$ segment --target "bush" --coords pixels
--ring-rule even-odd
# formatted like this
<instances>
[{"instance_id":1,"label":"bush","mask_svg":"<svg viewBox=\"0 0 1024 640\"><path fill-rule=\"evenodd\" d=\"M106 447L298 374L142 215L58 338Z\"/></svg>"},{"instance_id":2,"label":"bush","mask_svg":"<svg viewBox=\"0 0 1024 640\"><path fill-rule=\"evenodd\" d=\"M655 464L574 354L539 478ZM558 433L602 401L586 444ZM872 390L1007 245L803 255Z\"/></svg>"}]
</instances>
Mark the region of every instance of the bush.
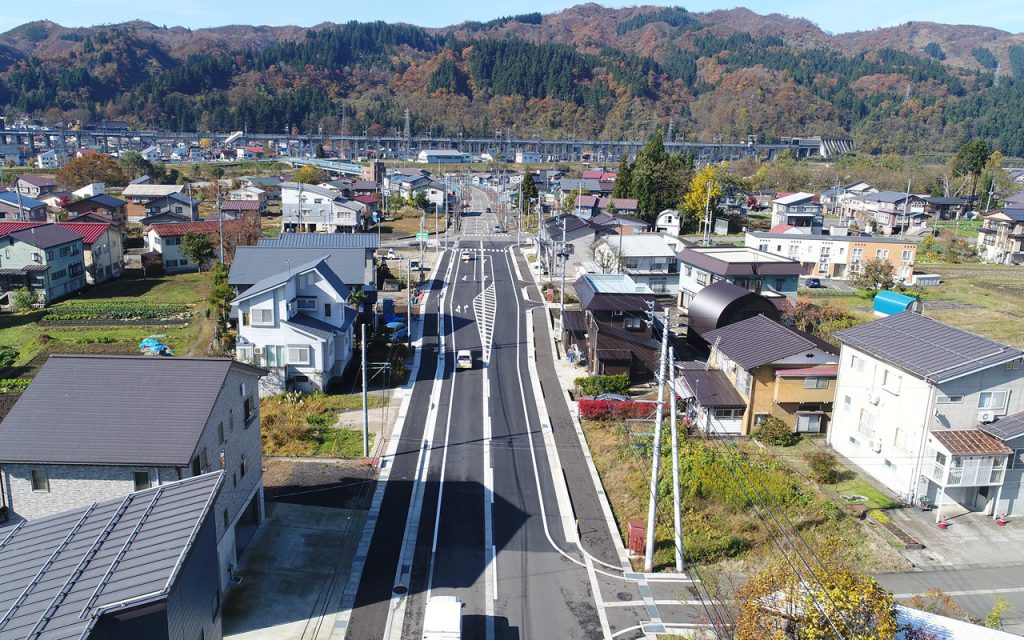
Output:
<instances>
[{"instance_id":1,"label":"bush","mask_svg":"<svg viewBox=\"0 0 1024 640\"><path fill-rule=\"evenodd\" d=\"M15 363L19 353L16 349L10 346L0 346L0 369L4 369L12 367Z\"/></svg>"},{"instance_id":2,"label":"bush","mask_svg":"<svg viewBox=\"0 0 1024 640\"><path fill-rule=\"evenodd\" d=\"M11 379L0 379L0 393L9 394L19 394L27 388L31 382L31 379L19 378L13 378Z\"/></svg>"},{"instance_id":3,"label":"bush","mask_svg":"<svg viewBox=\"0 0 1024 640\"><path fill-rule=\"evenodd\" d=\"M37 294L26 286L19 289L13 293L12 300L12 306L14 311L26 311L31 309L33 305L38 303L39 299Z\"/></svg>"},{"instance_id":4,"label":"bush","mask_svg":"<svg viewBox=\"0 0 1024 640\"><path fill-rule=\"evenodd\" d=\"M621 374L617 375L596 375L580 377L574 380L577 395L584 396L596 396L605 393L614 393L622 395L628 395L630 387L630 383L628 374Z\"/></svg>"},{"instance_id":5,"label":"bush","mask_svg":"<svg viewBox=\"0 0 1024 640\"><path fill-rule=\"evenodd\" d=\"M650 407L644 403L627 402L608 400L580 400L578 404L582 418L588 420L604 420L609 419L622 420L648 417L651 411Z\"/></svg>"},{"instance_id":6,"label":"bush","mask_svg":"<svg viewBox=\"0 0 1024 640\"><path fill-rule=\"evenodd\" d=\"M839 479L839 471L835 456L829 452L823 451L814 451L805 455L805 459L810 467L811 474L815 481L821 484L833 484Z\"/></svg>"},{"instance_id":7,"label":"bush","mask_svg":"<svg viewBox=\"0 0 1024 640\"><path fill-rule=\"evenodd\" d=\"M792 446L799 442L800 437L784 422L780 419L773 416L768 416L763 423L753 431L752 438L764 444L786 447Z\"/></svg>"}]
</instances>

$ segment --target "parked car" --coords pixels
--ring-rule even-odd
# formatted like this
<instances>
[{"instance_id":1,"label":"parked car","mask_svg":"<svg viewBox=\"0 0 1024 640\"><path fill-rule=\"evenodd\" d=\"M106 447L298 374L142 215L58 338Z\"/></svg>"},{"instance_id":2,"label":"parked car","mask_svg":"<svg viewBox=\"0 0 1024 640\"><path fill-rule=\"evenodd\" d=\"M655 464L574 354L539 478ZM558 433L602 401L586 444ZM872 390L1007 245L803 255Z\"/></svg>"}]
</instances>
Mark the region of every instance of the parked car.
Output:
<instances>
[{"instance_id":1,"label":"parked car","mask_svg":"<svg viewBox=\"0 0 1024 640\"><path fill-rule=\"evenodd\" d=\"M393 260L397 259L397 255L395 251L394 250L389 248L387 252L387 259L392 260Z\"/></svg>"},{"instance_id":2,"label":"parked car","mask_svg":"<svg viewBox=\"0 0 1024 640\"><path fill-rule=\"evenodd\" d=\"M601 395L596 396L595 400L606 401L613 401L626 402L630 400L629 398L625 396L620 394L611 393L599 394Z\"/></svg>"},{"instance_id":3,"label":"parked car","mask_svg":"<svg viewBox=\"0 0 1024 640\"><path fill-rule=\"evenodd\" d=\"M493 232L496 233L500 233L502 232L502 228L500 224L497 224L493 225Z\"/></svg>"},{"instance_id":4,"label":"parked car","mask_svg":"<svg viewBox=\"0 0 1024 640\"><path fill-rule=\"evenodd\" d=\"M814 277L806 279L805 286L808 288L816 289L817 288L824 288L824 286L819 278Z\"/></svg>"}]
</instances>

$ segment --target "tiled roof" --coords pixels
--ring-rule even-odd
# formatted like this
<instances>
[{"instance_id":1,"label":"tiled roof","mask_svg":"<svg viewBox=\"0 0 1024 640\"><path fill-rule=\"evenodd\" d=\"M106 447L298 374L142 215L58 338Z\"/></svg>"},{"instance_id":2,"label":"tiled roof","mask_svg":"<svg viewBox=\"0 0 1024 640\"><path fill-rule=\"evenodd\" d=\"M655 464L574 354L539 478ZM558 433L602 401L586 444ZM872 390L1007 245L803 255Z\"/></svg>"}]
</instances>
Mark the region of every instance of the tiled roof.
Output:
<instances>
[{"instance_id":1,"label":"tiled roof","mask_svg":"<svg viewBox=\"0 0 1024 640\"><path fill-rule=\"evenodd\" d=\"M221 204L221 210L238 211L258 211L260 207L260 203L255 200L224 200Z\"/></svg>"},{"instance_id":2,"label":"tiled roof","mask_svg":"<svg viewBox=\"0 0 1024 640\"><path fill-rule=\"evenodd\" d=\"M57 224L61 227L76 233L82 236L84 244L91 244L103 236L106 231L110 228L110 224L100 223L74 222L63 222Z\"/></svg>"},{"instance_id":3,"label":"tiled roof","mask_svg":"<svg viewBox=\"0 0 1024 640\"><path fill-rule=\"evenodd\" d=\"M0 619L0 638L37 638L62 639L95 637L89 633L107 610L122 611L131 605L162 601L175 586L182 566L220 490L224 472L218 471L132 493L123 498L103 502L0 529Z\"/></svg>"},{"instance_id":4,"label":"tiled roof","mask_svg":"<svg viewBox=\"0 0 1024 640\"><path fill-rule=\"evenodd\" d=\"M1002 454L1012 453L1012 451L997 439L978 429L968 430L947 430L930 432L930 436L934 438L952 454L957 455Z\"/></svg>"},{"instance_id":5,"label":"tiled roof","mask_svg":"<svg viewBox=\"0 0 1024 640\"><path fill-rule=\"evenodd\" d=\"M0 425L0 462L158 466L188 466L227 374L233 370L258 376L266 371L224 358L69 355L51 355ZM117 395L117 411L84 410ZM159 416L159 420L140 420L139 416Z\"/></svg>"},{"instance_id":6,"label":"tiled roof","mask_svg":"<svg viewBox=\"0 0 1024 640\"><path fill-rule=\"evenodd\" d=\"M710 344L717 345L718 350L746 370L819 349L824 350L825 345L812 340L807 336L762 315L758 315L705 333L702 337Z\"/></svg>"},{"instance_id":7,"label":"tiled roof","mask_svg":"<svg viewBox=\"0 0 1024 640\"><path fill-rule=\"evenodd\" d=\"M835 333L842 343L934 382L942 382L1024 356L1021 350L943 323L916 313L902 312Z\"/></svg>"},{"instance_id":8,"label":"tiled roof","mask_svg":"<svg viewBox=\"0 0 1024 640\"><path fill-rule=\"evenodd\" d=\"M0 221L0 237L6 236L16 231L19 231L33 227L38 227L47 224L43 222L8 222Z\"/></svg>"}]
</instances>

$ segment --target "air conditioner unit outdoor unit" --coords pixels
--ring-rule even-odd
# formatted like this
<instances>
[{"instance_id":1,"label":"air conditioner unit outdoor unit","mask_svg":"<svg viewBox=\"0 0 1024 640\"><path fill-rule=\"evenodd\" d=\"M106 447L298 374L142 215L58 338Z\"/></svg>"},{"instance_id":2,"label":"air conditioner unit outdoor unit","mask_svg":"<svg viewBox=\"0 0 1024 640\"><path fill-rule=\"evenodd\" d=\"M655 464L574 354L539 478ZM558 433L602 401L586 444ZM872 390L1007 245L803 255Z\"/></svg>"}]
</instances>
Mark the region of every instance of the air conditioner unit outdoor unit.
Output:
<instances>
[{"instance_id":1,"label":"air conditioner unit outdoor unit","mask_svg":"<svg viewBox=\"0 0 1024 640\"><path fill-rule=\"evenodd\" d=\"M881 440L873 440L870 444L872 450L876 453L880 453L882 446Z\"/></svg>"},{"instance_id":2,"label":"air conditioner unit outdoor unit","mask_svg":"<svg viewBox=\"0 0 1024 640\"><path fill-rule=\"evenodd\" d=\"M995 416L994 412L990 411L980 411L977 415L978 422L983 423L990 423L995 420Z\"/></svg>"},{"instance_id":3,"label":"air conditioner unit outdoor unit","mask_svg":"<svg viewBox=\"0 0 1024 640\"><path fill-rule=\"evenodd\" d=\"M254 347L253 351L255 355L262 355L263 353L263 347Z\"/></svg>"},{"instance_id":4,"label":"air conditioner unit outdoor unit","mask_svg":"<svg viewBox=\"0 0 1024 640\"><path fill-rule=\"evenodd\" d=\"M877 394L873 394L869 395L869 403L873 405L878 405L880 401L880 396Z\"/></svg>"}]
</instances>

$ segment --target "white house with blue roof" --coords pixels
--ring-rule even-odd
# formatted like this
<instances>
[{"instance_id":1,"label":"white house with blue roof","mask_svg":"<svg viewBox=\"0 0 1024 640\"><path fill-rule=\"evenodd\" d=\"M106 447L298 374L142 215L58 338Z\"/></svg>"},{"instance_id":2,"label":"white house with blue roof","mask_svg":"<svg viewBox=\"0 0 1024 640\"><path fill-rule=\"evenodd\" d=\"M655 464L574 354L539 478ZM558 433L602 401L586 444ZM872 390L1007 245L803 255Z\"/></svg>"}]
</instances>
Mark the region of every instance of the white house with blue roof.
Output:
<instances>
[{"instance_id":1,"label":"white house with blue roof","mask_svg":"<svg viewBox=\"0 0 1024 640\"><path fill-rule=\"evenodd\" d=\"M274 395L290 390L310 392L326 390L332 380L341 376L353 358L353 326L357 312L346 305L350 291L328 264L328 257L324 255L314 260L294 266L256 282L236 297L232 304L232 316L238 318L238 338L236 342L236 358L241 361L261 365L271 372L260 383L260 396Z\"/></svg>"}]
</instances>

